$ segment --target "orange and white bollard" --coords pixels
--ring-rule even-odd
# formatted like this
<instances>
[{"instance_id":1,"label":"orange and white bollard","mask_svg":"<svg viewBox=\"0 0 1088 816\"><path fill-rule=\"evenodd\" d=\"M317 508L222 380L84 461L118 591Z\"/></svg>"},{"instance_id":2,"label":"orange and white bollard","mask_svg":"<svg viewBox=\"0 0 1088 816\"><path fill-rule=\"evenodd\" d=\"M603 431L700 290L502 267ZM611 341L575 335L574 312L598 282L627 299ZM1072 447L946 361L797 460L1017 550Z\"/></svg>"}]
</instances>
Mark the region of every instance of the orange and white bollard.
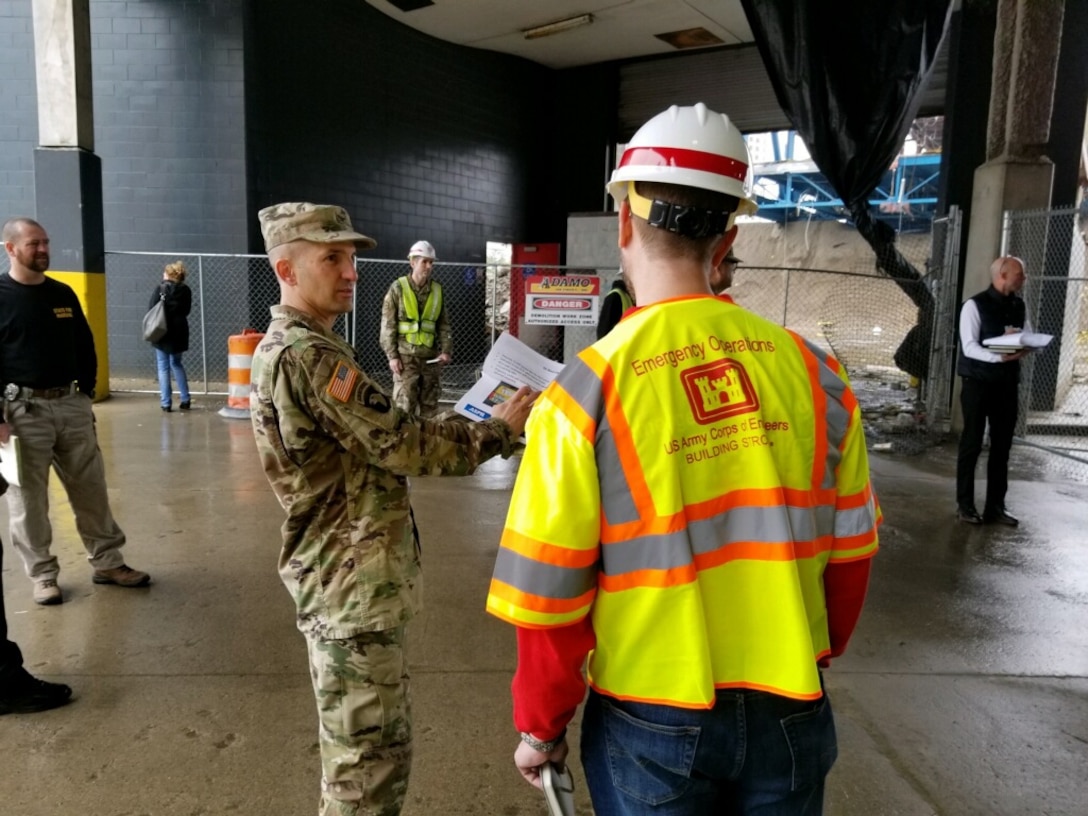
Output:
<instances>
[{"instance_id":1,"label":"orange and white bollard","mask_svg":"<svg viewBox=\"0 0 1088 816\"><path fill-rule=\"evenodd\" d=\"M218 412L222 417L247 419L250 417L251 368L253 355L257 346L264 337L264 333L248 328L238 335L231 335L228 339L228 404Z\"/></svg>"}]
</instances>

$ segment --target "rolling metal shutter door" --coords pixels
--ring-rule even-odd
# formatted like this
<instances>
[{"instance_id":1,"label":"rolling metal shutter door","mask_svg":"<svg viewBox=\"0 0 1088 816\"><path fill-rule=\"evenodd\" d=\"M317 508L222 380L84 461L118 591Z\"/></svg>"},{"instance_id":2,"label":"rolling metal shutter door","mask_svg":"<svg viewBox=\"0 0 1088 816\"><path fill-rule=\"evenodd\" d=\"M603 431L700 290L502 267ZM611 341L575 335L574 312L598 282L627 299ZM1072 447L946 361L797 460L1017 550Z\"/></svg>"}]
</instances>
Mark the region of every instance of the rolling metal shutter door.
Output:
<instances>
[{"instance_id":1,"label":"rolling metal shutter door","mask_svg":"<svg viewBox=\"0 0 1088 816\"><path fill-rule=\"evenodd\" d=\"M620 67L619 116L619 142L626 142L645 121L674 104L685 105L703 102L711 109L726 113L743 133L790 129L791 125L780 107L756 46L752 44L625 64Z\"/></svg>"},{"instance_id":2,"label":"rolling metal shutter door","mask_svg":"<svg viewBox=\"0 0 1088 816\"><path fill-rule=\"evenodd\" d=\"M619 117L618 142L625 143L644 122L673 104L688 105L701 101L711 109L726 113L743 133L791 129L791 124L779 106L756 45L745 45L628 63L620 66ZM948 69L949 37L945 35L936 56L932 72L919 95L919 116L943 115Z\"/></svg>"}]
</instances>

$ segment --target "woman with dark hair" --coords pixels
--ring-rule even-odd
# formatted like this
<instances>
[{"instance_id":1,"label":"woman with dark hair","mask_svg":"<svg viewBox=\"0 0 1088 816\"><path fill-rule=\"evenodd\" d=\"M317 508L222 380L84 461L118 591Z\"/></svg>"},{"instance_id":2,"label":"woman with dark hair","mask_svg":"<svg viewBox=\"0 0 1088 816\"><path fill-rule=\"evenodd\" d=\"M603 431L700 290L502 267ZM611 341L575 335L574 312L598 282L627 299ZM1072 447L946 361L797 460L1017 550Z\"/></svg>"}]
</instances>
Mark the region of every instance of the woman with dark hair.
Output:
<instances>
[{"instance_id":1,"label":"woman with dark hair","mask_svg":"<svg viewBox=\"0 0 1088 816\"><path fill-rule=\"evenodd\" d=\"M172 408L171 370L177 382L180 398L179 408L184 411L189 410L191 405L187 376L182 361L182 354L189 348L189 335L188 316L191 310L192 296L190 289L184 282L188 270L180 260L165 266L162 282L158 285L149 302L149 309L162 297L167 318L167 332L151 345L155 348L162 410L170 413Z\"/></svg>"}]
</instances>

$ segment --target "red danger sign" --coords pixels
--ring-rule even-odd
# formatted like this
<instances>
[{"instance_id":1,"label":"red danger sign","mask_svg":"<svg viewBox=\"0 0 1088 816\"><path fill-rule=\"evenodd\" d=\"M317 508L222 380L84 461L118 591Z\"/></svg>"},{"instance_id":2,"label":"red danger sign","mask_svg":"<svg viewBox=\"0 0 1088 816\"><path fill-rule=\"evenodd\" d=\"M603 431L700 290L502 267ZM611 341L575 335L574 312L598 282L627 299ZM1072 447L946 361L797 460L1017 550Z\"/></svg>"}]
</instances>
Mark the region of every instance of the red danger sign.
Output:
<instances>
[{"instance_id":1,"label":"red danger sign","mask_svg":"<svg viewBox=\"0 0 1088 816\"><path fill-rule=\"evenodd\" d=\"M550 298L538 297L533 299L533 308L544 310L584 311L592 309L592 303L590 300L577 298Z\"/></svg>"}]
</instances>

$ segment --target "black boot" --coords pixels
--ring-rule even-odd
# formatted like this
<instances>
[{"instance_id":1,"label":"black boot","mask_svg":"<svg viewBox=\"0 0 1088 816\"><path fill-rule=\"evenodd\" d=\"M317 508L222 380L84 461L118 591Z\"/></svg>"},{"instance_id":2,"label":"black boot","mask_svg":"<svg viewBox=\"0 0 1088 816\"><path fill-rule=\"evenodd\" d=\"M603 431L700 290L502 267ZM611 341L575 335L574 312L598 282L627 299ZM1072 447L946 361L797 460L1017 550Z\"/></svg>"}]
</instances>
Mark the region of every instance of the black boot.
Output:
<instances>
[{"instance_id":1,"label":"black boot","mask_svg":"<svg viewBox=\"0 0 1088 816\"><path fill-rule=\"evenodd\" d=\"M65 705L70 699L72 691L68 685L51 683L40 680L23 671L21 676L7 683L0 692L0 715L11 713L31 713L43 711Z\"/></svg>"}]
</instances>

